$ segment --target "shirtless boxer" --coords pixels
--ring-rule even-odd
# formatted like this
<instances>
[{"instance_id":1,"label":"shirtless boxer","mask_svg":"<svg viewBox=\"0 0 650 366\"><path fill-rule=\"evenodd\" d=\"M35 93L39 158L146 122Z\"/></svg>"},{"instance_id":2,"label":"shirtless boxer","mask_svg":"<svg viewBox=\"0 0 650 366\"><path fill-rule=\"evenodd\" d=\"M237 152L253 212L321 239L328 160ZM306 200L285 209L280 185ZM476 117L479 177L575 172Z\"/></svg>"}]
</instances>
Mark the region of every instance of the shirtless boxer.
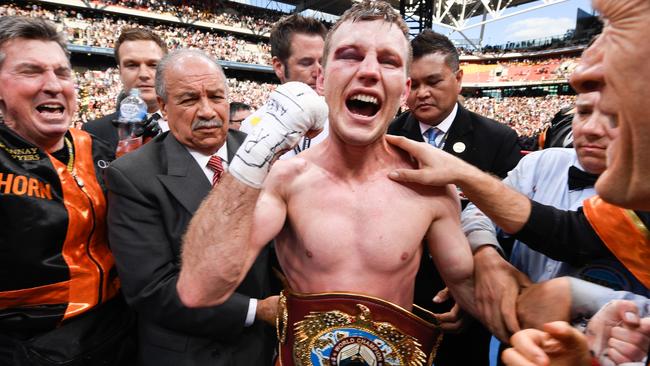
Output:
<instances>
[{"instance_id":1,"label":"shirtless boxer","mask_svg":"<svg viewBox=\"0 0 650 366\"><path fill-rule=\"evenodd\" d=\"M319 128L326 116L326 106L313 90L301 83L288 83L279 87L262 110L266 112L256 130L247 138L230 165L229 173L203 203L190 224L184 243L182 270L177 287L182 301L189 306L207 306L221 303L231 295L264 245L275 237L278 258L292 291L308 294L350 292L381 299L407 310L412 310L414 282L425 239L442 276L457 302L474 314L472 279L473 267L470 249L460 228L459 216L460 208L455 191L451 186L435 187L397 183L387 178L388 173L395 168L413 166L408 157L386 143L385 129L409 91L411 81L407 76L411 56L407 28L399 14L386 3L365 1L352 6L332 29L325 43L323 71L317 82L329 107L330 136L324 142L300 154L298 158L277 162L266 177L271 158L292 145L307 130Z\"/></svg>"}]
</instances>

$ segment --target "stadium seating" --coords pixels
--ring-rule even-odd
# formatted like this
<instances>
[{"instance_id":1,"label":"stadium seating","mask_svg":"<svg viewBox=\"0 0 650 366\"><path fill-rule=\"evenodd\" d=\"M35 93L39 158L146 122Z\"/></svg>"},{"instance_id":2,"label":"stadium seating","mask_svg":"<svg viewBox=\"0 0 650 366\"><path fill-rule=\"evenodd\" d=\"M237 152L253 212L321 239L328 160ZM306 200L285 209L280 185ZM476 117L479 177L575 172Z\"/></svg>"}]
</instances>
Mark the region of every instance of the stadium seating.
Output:
<instances>
[{"instance_id":1,"label":"stadium seating","mask_svg":"<svg viewBox=\"0 0 650 366\"><path fill-rule=\"evenodd\" d=\"M53 21L68 34L70 44L101 49L107 54L111 53L117 35L121 28L143 26L152 27L168 44L169 48L201 48L221 60L268 66L270 62L270 49L267 32L282 13L275 11L261 10L233 2L218 0L200 1L196 0L102 0L88 3L99 9L81 9L68 5L63 5L63 0L51 0L27 4L0 4L0 15L20 15L45 18ZM502 50L495 50L483 54L473 50L470 57L465 56L460 59L470 60L461 64L464 74L463 86L486 87L529 85L549 83L566 83L568 76L579 60L576 56L557 55L544 57L531 53L533 57L527 58L525 53L514 56ZM547 96L543 97L479 98L468 98L465 102L467 108L511 126L522 136L530 136L540 131L558 109L574 103L574 96ZM92 69L75 67L78 86L79 104L79 116L76 125L112 112L115 108L115 100L120 88L119 76L115 68ZM256 107L266 99L274 85L266 82L228 78L231 100L244 102ZM123 9L137 9L148 17L129 16L116 10ZM209 22L214 28L187 26L197 21ZM160 17L172 15L177 21L163 21ZM241 30L230 32L219 31L228 27Z\"/></svg>"}]
</instances>

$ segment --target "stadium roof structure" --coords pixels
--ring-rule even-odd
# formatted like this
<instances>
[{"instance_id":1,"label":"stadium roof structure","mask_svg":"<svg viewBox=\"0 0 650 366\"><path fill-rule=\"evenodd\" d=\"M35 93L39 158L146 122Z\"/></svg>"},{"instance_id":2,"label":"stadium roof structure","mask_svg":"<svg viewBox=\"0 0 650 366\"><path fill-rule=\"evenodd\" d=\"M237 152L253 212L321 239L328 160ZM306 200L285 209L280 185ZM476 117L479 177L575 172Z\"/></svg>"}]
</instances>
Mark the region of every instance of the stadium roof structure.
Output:
<instances>
[{"instance_id":1,"label":"stadium roof structure","mask_svg":"<svg viewBox=\"0 0 650 366\"><path fill-rule=\"evenodd\" d=\"M434 25L441 26L460 33L471 44L476 45L464 35L464 31L477 27L483 27L487 24L508 17L536 10L551 5L557 4L569 0L387 0L393 7L399 10L411 28L411 34L415 35L425 29L429 29ZM277 1L295 6L294 12L301 12L308 9L314 11L336 15L340 15L351 6L357 0L275 0ZM505 11L526 4L532 5L518 11Z\"/></svg>"}]
</instances>

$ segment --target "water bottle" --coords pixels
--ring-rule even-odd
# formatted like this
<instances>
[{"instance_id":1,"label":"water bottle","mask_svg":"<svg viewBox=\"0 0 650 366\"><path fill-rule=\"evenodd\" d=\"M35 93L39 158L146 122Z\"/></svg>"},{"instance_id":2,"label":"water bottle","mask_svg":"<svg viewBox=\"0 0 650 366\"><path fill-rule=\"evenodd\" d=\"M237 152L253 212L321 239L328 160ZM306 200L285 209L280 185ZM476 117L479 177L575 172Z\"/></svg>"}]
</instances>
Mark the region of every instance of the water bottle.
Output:
<instances>
[{"instance_id":1,"label":"water bottle","mask_svg":"<svg viewBox=\"0 0 650 366\"><path fill-rule=\"evenodd\" d=\"M140 91L136 88L132 88L127 97L123 99L119 106L118 131L119 140L116 155L118 157L136 149L142 145L142 137L135 134L137 127L142 124L146 118L147 110L147 105L140 96Z\"/></svg>"}]
</instances>

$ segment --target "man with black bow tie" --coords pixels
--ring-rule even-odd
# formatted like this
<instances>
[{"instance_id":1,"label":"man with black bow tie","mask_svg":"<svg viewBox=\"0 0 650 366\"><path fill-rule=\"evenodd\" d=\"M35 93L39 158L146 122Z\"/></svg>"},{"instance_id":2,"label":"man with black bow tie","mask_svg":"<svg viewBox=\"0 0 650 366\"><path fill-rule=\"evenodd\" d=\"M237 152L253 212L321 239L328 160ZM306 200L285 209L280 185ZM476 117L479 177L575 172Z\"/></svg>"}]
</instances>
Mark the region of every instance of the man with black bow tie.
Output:
<instances>
[{"instance_id":1,"label":"man with black bow tie","mask_svg":"<svg viewBox=\"0 0 650 366\"><path fill-rule=\"evenodd\" d=\"M606 149L610 140L606 133L601 113L593 108L600 97L598 91L579 95L576 101L576 110L572 124L574 148L551 148L529 154L523 158L504 180L507 185L539 203L565 210L576 210L582 206L585 200L595 195L594 185L598 177L606 168ZM564 256L570 263L552 259L526 245L524 240L516 240L509 260L515 267L527 275L536 283L564 275L576 275L590 278L589 265L580 270L575 267L582 267L586 258L570 255ZM610 286L621 288L623 284L612 284ZM563 256L553 253L552 257L556 259ZM477 208L472 205L467 210L471 212ZM607 279L597 279L603 281Z\"/></svg>"},{"instance_id":2,"label":"man with black bow tie","mask_svg":"<svg viewBox=\"0 0 650 366\"><path fill-rule=\"evenodd\" d=\"M595 107L600 97L599 91L578 95L576 102L576 109L572 124L574 149L552 148L527 154L503 181L508 186L539 204L547 205L556 209L576 211L582 207L584 202L596 195L594 184L606 167L606 150L610 140L607 134L602 114ZM577 227L585 236L592 235L592 239L564 245L558 241L550 240L542 234L548 230L540 229L553 224L554 216L531 216L522 230L505 229L516 237L510 257L510 263L536 283L562 276L573 276L603 285L616 290L625 290L647 296L647 290L624 265L604 247L587 221ZM500 272L479 270L476 274L477 292L493 286L494 281L506 282ZM471 203L465 214L477 220L481 220L481 212ZM488 268L481 262L485 257L475 257L477 268ZM499 217L490 216L498 222ZM495 249L483 247L484 251ZM521 210L523 216L527 211Z\"/></svg>"}]
</instances>

